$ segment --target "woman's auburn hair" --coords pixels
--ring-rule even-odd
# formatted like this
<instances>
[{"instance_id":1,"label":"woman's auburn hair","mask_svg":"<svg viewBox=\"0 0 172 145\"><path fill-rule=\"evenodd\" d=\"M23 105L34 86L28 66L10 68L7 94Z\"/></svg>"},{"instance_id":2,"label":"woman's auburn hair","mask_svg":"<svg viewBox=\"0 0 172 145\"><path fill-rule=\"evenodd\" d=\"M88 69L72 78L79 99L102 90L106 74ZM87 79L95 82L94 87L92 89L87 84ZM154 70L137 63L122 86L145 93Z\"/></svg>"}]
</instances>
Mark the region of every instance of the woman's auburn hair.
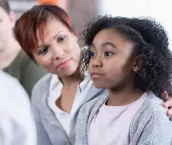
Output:
<instances>
[{"instance_id":1,"label":"woman's auburn hair","mask_svg":"<svg viewBox=\"0 0 172 145\"><path fill-rule=\"evenodd\" d=\"M69 30L71 32L75 34L75 31L72 23L71 20L66 12L61 8L55 5L51 4L44 4L42 5L37 5L32 8L24 13L17 21L14 30L15 36L22 48L27 54L30 58L34 60L34 58L32 52L37 50L38 48L38 42L37 35L39 34L41 41L44 41L43 38L44 31L46 26L49 21L49 20L54 18L62 22Z\"/></svg>"}]
</instances>

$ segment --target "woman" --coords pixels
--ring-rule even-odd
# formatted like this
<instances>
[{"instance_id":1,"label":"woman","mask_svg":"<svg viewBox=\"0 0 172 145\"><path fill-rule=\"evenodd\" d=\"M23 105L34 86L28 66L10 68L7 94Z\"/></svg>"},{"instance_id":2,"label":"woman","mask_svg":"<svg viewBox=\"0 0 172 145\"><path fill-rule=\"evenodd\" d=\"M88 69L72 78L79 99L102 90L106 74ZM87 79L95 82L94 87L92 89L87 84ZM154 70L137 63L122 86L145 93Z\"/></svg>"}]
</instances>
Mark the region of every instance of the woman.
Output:
<instances>
[{"instance_id":1,"label":"woman","mask_svg":"<svg viewBox=\"0 0 172 145\"><path fill-rule=\"evenodd\" d=\"M77 115L79 110L83 104L94 98L103 96L107 95L107 91L102 89L96 89L93 84L87 72L81 73L80 70L80 62L81 52L80 48L78 44L73 25L69 17L64 10L57 6L51 5L40 5L34 7L22 15L17 22L15 28L15 34L17 39L22 47L29 56L37 63L46 69L50 73L40 80L35 86L32 93L32 104L36 122L37 126L38 140L38 145L59 145L74 144L75 138L75 127Z\"/></svg>"}]
</instances>

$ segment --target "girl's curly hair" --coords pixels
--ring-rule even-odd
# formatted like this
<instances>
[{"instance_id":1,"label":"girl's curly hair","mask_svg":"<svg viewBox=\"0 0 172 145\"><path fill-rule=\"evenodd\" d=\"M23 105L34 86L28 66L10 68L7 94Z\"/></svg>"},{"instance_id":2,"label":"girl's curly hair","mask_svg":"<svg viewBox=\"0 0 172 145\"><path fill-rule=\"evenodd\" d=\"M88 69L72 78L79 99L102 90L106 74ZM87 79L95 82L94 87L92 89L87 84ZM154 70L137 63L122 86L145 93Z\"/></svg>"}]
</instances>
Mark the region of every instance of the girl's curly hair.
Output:
<instances>
[{"instance_id":1,"label":"girl's curly hair","mask_svg":"<svg viewBox=\"0 0 172 145\"><path fill-rule=\"evenodd\" d=\"M139 56L139 70L136 74L135 79L135 85L139 88L145 90L150 90L154 92L158 97L165 89L170 95L172 90L171 84L172 76L172 54L169 48L169 44L167 35L163 27L153 19L143 18L131 18L121 17L103 16L99 16L88 23L83 33L84 38L85 42L85 46L88 46L84 53L82 61L84 62L84 69L87 69L90 59L90 47L92 43L94 38L101 30L106 29L110 29L114 30L118 32L126 39L131 41L134 45L133 52L133 56Z\"/></svg>"}]
</instances>

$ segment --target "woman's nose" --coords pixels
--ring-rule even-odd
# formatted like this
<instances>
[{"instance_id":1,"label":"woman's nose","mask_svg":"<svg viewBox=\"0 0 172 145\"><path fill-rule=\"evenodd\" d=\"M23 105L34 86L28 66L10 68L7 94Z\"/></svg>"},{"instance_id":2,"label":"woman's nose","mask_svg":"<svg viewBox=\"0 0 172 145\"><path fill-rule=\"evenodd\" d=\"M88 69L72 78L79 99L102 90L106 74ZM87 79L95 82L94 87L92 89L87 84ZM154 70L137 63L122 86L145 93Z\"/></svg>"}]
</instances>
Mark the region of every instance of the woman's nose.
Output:
<instances>
[{"instance_id":1,"label":"woman's nose","mask_svg":"<svg viewBox=\"0 0 172 145\"><path fill-rule=\"evenodd\" d=\"M62 59L63 58L65 53L64 53L63 49L57 48L52 49L55 50L53 52L54 58L55 60Z\"/></svg>"}]
</instances>

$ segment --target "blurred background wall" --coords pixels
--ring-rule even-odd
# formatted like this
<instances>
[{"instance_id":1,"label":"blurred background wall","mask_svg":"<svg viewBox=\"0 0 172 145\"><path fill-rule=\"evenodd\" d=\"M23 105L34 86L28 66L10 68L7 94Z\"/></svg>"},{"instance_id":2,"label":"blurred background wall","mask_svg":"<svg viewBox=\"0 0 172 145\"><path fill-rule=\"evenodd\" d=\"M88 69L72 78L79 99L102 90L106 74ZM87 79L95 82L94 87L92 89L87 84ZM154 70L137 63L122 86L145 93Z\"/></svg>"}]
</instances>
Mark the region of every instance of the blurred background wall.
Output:
<instances>
[{"instance_id":1,"label":"blurred background wall","mask_svg":"<svg viewBox=\"0 0 172 145\"><path fill-rule=\"evenodd\" d=\"M171 16L172 10L171 5L172 7L172 1L170 0L97 0L98 9L98 13L103 14L111 14L115 16L120 16L135 17L139 17L143 16L146 17L150 17L154 18L164 26L169 36L170 40L170 47L172 47L172 21ZM171 49L172 51L172 48Z\"/></svg>"},{"instance_id":2,"label":"blurred background wall","mask_svg":"<svg viewBox=\"0 0 172 145\"><path fill-rule=\"evenodd\" d=\"M170 43L172 47L172 22L171 18L172 8L171 10L172 1L170 0L49 0L51 1L55 1L59 4L58 5L65 9L71 17L77 33L79 34L86 23L93 17L98 15L99 14L110 14L116 16L138 17L144 16L148 17L146 16L152 17L156 19L164 26L168 33L170 39ZM42 1L50 1L48 0L9 0L11 8L16 12L17 17L18 17L25 11L33 6L33 5L38 4Z\"/></svg>"}]
</instances>

